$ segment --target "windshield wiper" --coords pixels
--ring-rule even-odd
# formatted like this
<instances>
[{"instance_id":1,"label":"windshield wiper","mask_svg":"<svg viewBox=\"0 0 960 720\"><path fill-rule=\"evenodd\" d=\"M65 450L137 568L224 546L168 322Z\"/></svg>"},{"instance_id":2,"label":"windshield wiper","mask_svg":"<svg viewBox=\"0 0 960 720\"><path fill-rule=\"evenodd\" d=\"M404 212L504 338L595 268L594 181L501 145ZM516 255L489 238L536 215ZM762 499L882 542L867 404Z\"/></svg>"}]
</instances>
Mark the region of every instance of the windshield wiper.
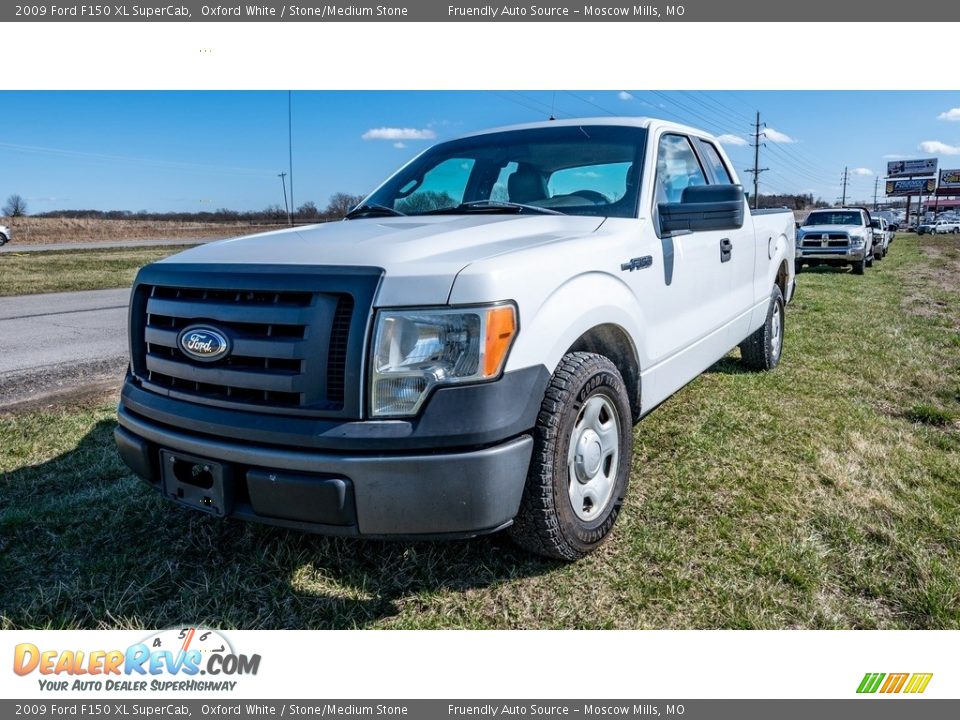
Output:
<instances>
[{"instance_id":1,"label":"windshield wiper","mask_svg":"<svg viewBox=\"0 0 960 720\"><path fill-rule=\"evenodd\" d=\"M551 209L527 204L504 201L482 200L463 202L457 206L427 211L422 214L464 214L473 212L488 213L510 213L521 214L527 212L542 214L560 215L564 213Z\"/></svg>"},{"instance_id":2,"label":"windshield wiper","mask_svg":"<svg viewBox=\"0 0 960 720\"><path fill-rule=\"evenodd\" d=\"M407 214L386 206L373 203L364 203L356 207L345 216L346 219L351 219L363 216L385 215L392 216L405 216Z\"/></svg>"}]
</instances>

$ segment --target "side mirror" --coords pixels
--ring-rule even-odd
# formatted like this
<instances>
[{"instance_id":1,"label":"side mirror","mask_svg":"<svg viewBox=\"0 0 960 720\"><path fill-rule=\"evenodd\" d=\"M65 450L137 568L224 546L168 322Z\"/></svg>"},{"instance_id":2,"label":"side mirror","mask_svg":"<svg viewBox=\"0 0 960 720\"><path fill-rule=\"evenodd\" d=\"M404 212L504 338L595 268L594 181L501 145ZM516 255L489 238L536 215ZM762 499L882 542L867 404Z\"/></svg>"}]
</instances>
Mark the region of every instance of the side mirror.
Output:
<instances>
[{"instance_id":1,"label":"side mirror","mask_svg":"<svg viewBox=\"0 0 960 720\"><path fill-rule=\"evenodd\" d=\"M737 185L708 185L687 187L683 190L680 203L658 203L658 210L661 232L666 234L683 231L731 230L742 228L744 221L744 209L745 203L742 186Z\"/></svg>"}]
</instances>

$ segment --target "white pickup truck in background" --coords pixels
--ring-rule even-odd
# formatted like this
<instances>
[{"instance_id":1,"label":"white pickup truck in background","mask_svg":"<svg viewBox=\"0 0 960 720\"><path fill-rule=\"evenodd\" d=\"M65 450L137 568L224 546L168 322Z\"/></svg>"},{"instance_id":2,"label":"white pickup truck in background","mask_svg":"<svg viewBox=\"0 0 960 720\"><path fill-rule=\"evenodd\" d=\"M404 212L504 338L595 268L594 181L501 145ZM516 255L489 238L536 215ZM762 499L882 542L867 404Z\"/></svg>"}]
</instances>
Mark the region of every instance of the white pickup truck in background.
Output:
<instances>
[{"instance_id":1,"label":"white pickup truck in background","mask_svg":"<svg viewBox=\"0 0 960 720\"><path fill-rule=\"evenodd\" d=\"M4 245L11 239L12 235L11 229L7 226L3 225L0 225L0 246Z\"/></svg>"},{"instance_id":2,"label":"white pickup truck in background","mask_svg":"<svg viewBox=\"0 0 960 720\"><path fill-rule=\"evenodd\" d=\"M854 274L862 275L868 267L872 266L874 258L874 237L870 213L862 208L846 207L815 210L811 212L796 232L796 269L798 273L803 265L851 266Z\"/></svg>"},{"instance_id":3,"label":"white pickup truck in background","mask_svg":"<svg viewBox=\"0 0 960 720\"><path fill-rule=\"evenodd\" d=\"M628 488L634 423L739 344L745 365L764 370L777 366L783 348L784 308L794 289L794 221L790 211L751 212L732 166L714 137L693 128L635 117L546 122L488 131L441 143L411 160L341 221L206 244L143 268L134 284L130 312L131 363L119 407L117 444L126 463L167 497L205 512L329 534L377 537L468 537L507 528L523 547L552 557L575 559L593 550L610 533Z\"/></svg>"}]
</instances>

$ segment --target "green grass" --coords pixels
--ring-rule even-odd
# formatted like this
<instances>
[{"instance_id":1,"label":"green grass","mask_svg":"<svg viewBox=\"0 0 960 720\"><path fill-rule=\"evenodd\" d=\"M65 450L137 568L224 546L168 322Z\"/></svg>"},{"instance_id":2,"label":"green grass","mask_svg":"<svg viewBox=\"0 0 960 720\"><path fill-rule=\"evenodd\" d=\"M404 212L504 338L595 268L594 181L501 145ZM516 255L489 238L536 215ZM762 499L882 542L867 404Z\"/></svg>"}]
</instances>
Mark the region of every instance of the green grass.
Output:
<instances>
[{"instance_id":1,"label":"green grass","mask_svg":"<svg viewBox=\"0 0 960 720\"><path fill-rule=\"evenodd\" d=\"M0 254L0 296L130 287L139 267L186 249L190 246L162 246L156 247L115 248L92 250L49 251L29 252L12 252Z\"/></svg>"},{"instance_id":2,"label":"green grass","mask_svg":"<svg viewBox=\"0 0 960 720\"><path fill-rule=\"evenodd\" d=\"M399 544L329 539L233 521L223 522L171 505L128 474L114 454L112 407L7 414L0 422L0 627L165 627L187 622L230 628L960 628L960 357L955 340L960 334L960 256L952 239L899 238L888 257L862 277L827 269L802 272L795 302L788 308L785 353L779 369L768 374L745 373L732 353L638 424L630 495L613 536L595 555L570 566L542 560L518 552L504 536L446 544Z\"/></svg>"}]
</instances>

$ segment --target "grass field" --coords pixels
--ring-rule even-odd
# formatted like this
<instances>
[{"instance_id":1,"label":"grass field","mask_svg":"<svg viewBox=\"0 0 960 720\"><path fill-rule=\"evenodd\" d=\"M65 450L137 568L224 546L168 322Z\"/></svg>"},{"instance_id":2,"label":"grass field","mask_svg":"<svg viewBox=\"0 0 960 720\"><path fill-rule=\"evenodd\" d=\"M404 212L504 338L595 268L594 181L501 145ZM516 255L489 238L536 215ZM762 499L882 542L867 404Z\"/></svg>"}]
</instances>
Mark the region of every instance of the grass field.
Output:
<instances>
[{"instance_id":1,"label":"grass field","mask_svg":"<svg viewBox=\"0 0 960 720\"><path fill-rule=\"evenodd\" d=\"M95 250L48 251L19 253L13 252L0 255L0 296L53 292L130 287L138 269L144 265L183 250L187 246L161 246L152 248L116 248Z\"/></svg>"},{"instance_id":2,"label":"grass field","mask_svg":"<svg viewBox=\"0 0 960 720\"><path fill-rule=\"evenodd\" d=\"M172 506L127 473L112 448L113 408L107 404L0 416L0 627L165 627L187 622L231 628L960 628L960 245L953 239L905 236L863 277L826 269L801 273L796 300L788 309L784 357L775 373L744 373L734 352L642 421L635 429L636 453L628 501L611 540L585 561L567 565L527 557L502 536L448 544L396 544L328 539L231 521L223 522Z\"/></svg>"},{"instance_id":3,"label":"grass field","mask_svg":"<svg viewBox=\"0 0 960 720\"><path fill-rule=\"evenodd\" d=\"M222 223L202 222L137 220L115 219L84 219L20 217L3 219L0 223L11 227L13 238L12 244L44 244L101 241L126 241L139 240L223 238L263 231L269 229L276 229L277 225L264 226L243 222L228 222Z\"/></svg>"}]
</instances>

